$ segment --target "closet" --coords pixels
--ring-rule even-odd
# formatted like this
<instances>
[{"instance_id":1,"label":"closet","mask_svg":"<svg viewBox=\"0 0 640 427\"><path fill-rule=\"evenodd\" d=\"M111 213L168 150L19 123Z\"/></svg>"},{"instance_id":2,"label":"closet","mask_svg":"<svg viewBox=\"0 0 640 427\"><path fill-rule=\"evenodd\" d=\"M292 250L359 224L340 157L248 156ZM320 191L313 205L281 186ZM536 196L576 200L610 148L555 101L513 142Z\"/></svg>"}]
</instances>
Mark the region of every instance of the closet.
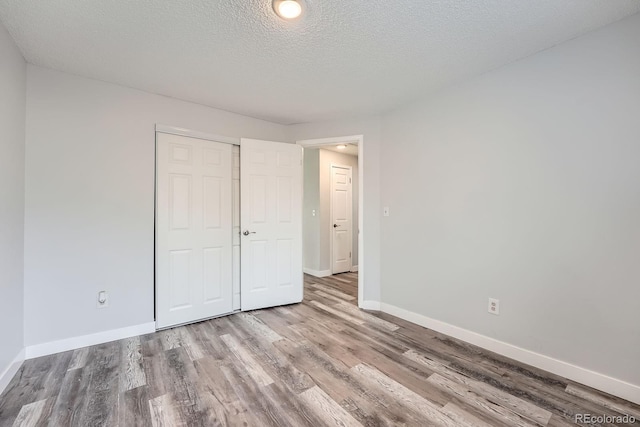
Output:
<instances>
[{"instance_id":1,"label":"closet","mask_svg":"<svg viewBox=\"0 0 640 427\"><path fill-rule=\"evenodd\" d=\"M240 311L301 302L303 295L302 244L302 148L296 145L262 140L227 138L171 130L156 132L155 285L156 327L161 329Z\"/></svg>"}]
</instances>

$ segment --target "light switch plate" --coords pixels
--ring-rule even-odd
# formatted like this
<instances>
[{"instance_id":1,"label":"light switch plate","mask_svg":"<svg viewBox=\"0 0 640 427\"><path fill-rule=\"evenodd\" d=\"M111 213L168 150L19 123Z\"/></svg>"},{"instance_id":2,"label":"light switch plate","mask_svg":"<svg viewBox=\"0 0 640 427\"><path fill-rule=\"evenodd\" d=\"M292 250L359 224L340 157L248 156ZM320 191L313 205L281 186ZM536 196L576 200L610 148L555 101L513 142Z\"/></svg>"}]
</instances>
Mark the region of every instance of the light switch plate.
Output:
<instances>
[{"instance_id":1,"label":"light switch plate","mask_svg":"<svg viewBox=\"0 0 640 427\"><path fill-rule=\"evenodd\" d=\"M383 216L388 217L390 214L390 208L388 207L384 207L383 210Z\"/></svg>"},{"instance_id":2,"label":"light switch plate","mask_svg":"<svg viewBox=\"0 0 640 427\"><path fill-rule=\"evenodd\" d=\"M108 291L99 291L96 303L97 308L105 308L109 306L109 296L107 292Z\"/></svg>"}]
</instances>

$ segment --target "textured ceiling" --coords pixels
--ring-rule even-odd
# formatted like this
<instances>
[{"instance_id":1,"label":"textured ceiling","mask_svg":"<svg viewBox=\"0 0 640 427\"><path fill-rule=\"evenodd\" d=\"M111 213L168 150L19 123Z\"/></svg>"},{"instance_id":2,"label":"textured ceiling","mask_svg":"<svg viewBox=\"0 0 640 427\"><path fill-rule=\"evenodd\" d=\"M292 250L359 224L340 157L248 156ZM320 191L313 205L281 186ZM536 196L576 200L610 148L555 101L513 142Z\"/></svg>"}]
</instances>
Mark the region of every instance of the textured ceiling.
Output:
<instances>
[{"instance_id":1,"label":"textured ceiling","mask_svg":"<svg viewBox=\"0 0 640 427\"><path fill-rule=\"evenodd\" d=\"M274 15L270 0L0 0L0 17L30 63L174 97L285 124L314 121L384 112L467 76L481 73L513 61L639 11L639 0L306 0L304 16L295 22L285 22Z\"/></svg>"}]
</instances>

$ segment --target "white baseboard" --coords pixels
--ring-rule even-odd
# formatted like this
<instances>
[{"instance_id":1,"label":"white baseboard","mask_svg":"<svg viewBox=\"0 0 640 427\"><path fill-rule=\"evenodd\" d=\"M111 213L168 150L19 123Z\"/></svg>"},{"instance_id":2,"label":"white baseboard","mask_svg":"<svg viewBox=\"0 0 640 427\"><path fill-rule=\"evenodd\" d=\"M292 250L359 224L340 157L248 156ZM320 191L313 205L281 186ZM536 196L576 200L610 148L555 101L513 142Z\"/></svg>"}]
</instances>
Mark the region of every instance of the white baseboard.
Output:
<instances>
[{"instance_id":1,"label":"white baseboard","mask_svg":"<svg viewBox=\"0 0 640 427\"><path fill-rule=\"evenodd\" d=\"M303 269L304 273L317 277L321 278L324 277L331 276L332 274L331 270L322 270L322 271L310 269L309 268L305 268Z\"/></svg>"},{"instance_id":2,"label":"white baseboard","mask_svg":"<svg viewBox=\"0 0 640 427\"><path fill-rule=\"evenodd\" d=\"M360 305L359 303L359 308L366 310L373 310L380 311L381 309L381 303L378 301L368 300L364 300Z\"/></svg>"},{"instance_id":3,"label":"white baseboard","mask_svg":"<svg viewBox=\"0 0 640 427\"><path fill-rule=\"evenodd\" d=\"M588 386L622 398L640 405L640 385L633 384L559 360L494 339L459 327L412 312L389 304L381 303L381 311L433 330L450 336L510 358L569 379Z\"/></svg>"},{"instance_id":4,"label":"white baseboard","mask_svg":"<svg viewBox=\"0 0 640 427\"><path fill-rule=\"evenodd\" d=\"M25 349L19 350L19 352L11 363L6 368L0 375L0 395L4 391L20 368L25 359Z\"/></svg>"},{"instance_id":5,"label":"white baseboard","mask_svg":"<svg viewBox=\"0 0 640 427\"><path fill-rule=\"evenodd\" d=\"M95 345L144 334L155 332L156 328L155 322L150 322L142 324L81 336L45 343L29 346L26 347L26 359L30 359L38 357Z\"/></svg>"},{"instance_id":6,"label":"white baseboard","mask_svg":"<svg viewBox=\"0 0 640 427\"><path fill-rule=\"evenodd\" d=\"M355 265L351 267L350 272L358 272L358 265Z\"/></svg>"}]
</instances>

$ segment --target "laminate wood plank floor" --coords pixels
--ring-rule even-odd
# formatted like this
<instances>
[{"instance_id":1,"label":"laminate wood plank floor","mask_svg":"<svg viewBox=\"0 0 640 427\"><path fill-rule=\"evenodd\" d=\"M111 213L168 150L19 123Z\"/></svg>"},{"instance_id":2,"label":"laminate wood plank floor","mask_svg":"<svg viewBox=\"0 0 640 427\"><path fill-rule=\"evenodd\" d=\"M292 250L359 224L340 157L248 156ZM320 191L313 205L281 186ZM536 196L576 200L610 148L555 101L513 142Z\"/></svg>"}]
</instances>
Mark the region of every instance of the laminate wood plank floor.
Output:
<instances>
[{"instance_id":1,"label":"laminate wood plank floor","mask_svg":"<svg viewBox=\"0 0 640 427\"><path fill-rule=\"evenodd\" d=\"M301 304L241 313L159 332L26 361L0 398L0 426L336 426L574 426L577 414L620 417L628 415L640 421L639 406L382 313L362 311L357 308L357 274L349 273L325 278L305 277L305 298ZM605 422L591 425L630 425Z\"/></svg>"}]
</instances>

